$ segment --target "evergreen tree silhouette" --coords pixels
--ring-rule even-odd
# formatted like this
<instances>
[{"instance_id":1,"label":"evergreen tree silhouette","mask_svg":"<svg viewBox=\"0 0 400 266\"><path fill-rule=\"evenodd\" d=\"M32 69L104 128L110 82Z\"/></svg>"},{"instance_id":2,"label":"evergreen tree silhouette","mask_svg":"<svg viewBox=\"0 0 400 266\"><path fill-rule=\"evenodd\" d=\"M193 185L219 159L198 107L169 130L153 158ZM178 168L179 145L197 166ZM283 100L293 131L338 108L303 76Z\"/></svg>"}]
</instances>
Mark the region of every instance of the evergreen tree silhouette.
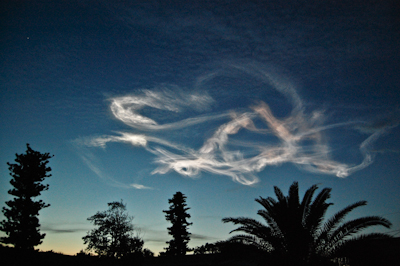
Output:
<instances>
[{"instance_id":1,"label":"evergreen tree silhouette","mask_svg":"<svg viewBox=\"0 0 400 266\"><path fill-rule=\"evenodd\" d=\"M33 198L40 196L42 191L48 190L49 185L42 185L44 179L51 176L50 172L51 168L47 166L48 160L53 156L48 153L41 153L30 148L29 144L27 144L27 150L25 154L16 154L15 164L8 163L10 174L13 177L10 182L14 188L8 191L9 194L14 196L14 199L6 202L7 207L3 207L2 211L7 219L0 222L0 230L5 232L8 236L0 238L0 242L7 244L12 244L16 248L26 250L33 250L35 246L41 244L45 234L41 234L39 230L40 226L38 216L40 210L50 206L50 204L45 204L42 200L34 201Z\"/></svg>"},{"instance_id":2,"label":"evergreen tree silhouette","mask_svg":"<svg viewBox=\"0 0 400 266\"><path fill-rule=\"evenodd\" d=\"M173 196L173 198L168 201L170 205L169 210L164 210L166 220L171 222L172 226L167 228L169 233L173 238L172 240L165 242L170 245L166 249L166 256L178 256L185 255L187 251L191 251L187 244L190 240L190 234L187 229L192 224L186 220L191 217L187 212L190 208L186 207L186 196L180 192L176 192Z\"/></svg>"}]
</instances>

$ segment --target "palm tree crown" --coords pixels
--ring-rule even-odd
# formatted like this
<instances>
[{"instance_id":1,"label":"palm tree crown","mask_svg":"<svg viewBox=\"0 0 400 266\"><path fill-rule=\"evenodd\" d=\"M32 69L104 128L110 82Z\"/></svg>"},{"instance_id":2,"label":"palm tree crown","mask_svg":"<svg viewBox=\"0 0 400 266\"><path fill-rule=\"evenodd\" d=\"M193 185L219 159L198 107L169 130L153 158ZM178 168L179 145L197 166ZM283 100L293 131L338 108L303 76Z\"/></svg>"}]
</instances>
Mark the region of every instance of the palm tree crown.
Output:
<instances>
[{"instance_id":1,"label":"palm tree crown","mask_svg":"<svg viewBox=\"0 0 400 266\"><path fill-rule=\"evenodd\" d=\"M276 258L283 265L309 265L318 264L323 261L327 262L338 255L339 251L352 244L365 239L387 237L391 236L380 233L375 233L356 235L359 231L371 226L380 225L390 228L391 224L388 220L378 216L369 216L343 222L346 215L354 209L367 204L367 201L360 201L350 205L335 214L324 223L324 216L331 203L326 202L330 197L331 188L325 188L313 199L314 192L319 188L315 185L309 187L300 203L298 188L298 183L294 182L290 187L288 196L284 196L282 192L278 187L274 187L277 200L271 197L265 198L261 197L255 200L265 208L257 212L264 219L267 225L261 223L254 219L245 217L233 218L222 218L223 223L230 222L241 226L230 232L243 232L247 234L233 236L229 241L238 241L256 246L261 250L267 251L271 258Z\"/></svg>"}]
</instances>

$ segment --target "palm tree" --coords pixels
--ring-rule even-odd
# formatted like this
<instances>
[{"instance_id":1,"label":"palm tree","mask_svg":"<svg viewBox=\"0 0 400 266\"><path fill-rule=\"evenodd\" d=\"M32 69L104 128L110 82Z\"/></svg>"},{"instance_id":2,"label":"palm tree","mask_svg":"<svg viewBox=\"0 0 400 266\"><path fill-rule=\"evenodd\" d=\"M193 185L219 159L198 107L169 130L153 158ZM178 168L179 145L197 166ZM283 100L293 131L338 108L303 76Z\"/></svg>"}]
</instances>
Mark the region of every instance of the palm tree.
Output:
<instances>
[{"instance_id":1,"label":"palm tree","mask_svg":"<svg viewBox=\"0 0 400 266\"><path fill-rule=\"evenodd\" d=\"M282 192L278 187L274 187L277 200L271 197L265 198L261 197L255 200L265 208L257 212L266 221L266 225L254 219L245 217L233 218L229 217L221 219L225 223L230 222L240 226L230 232L244 232L244 234L234 236L228 240L253 245L259 249L265 251L271 262L275 261L281 265L322 265L328 265L331 259L337 257L340 251L362 240L389 237L387 234L375 233L356 235L359 231L371 226L380 225L390 229L391 223L387 220L378 216L369 216L343 222L346 215L356 208L367 204L367 201L360 201L350 205L335 214L324 223L324 216L328 208L333 203L325 203L330 197L331 188L325 188L313 199L313 195L318 188L315 184L307 190L301 202L299 201L298 183L294 182L290 187L288 196L284 196Z\"/></svg>"}]
</instances>

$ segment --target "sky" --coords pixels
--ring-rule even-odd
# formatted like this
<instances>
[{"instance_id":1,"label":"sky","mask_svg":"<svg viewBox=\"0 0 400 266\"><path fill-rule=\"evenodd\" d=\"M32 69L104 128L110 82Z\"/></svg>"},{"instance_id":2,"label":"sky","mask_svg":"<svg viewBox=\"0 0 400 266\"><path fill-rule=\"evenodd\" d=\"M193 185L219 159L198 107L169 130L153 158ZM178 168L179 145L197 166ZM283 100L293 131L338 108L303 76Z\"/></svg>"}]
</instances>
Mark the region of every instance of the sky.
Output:
<instances>
[{"instance_id":1,"label":"sky","mask_svg":"<svg viewBox=\"0 0 400 266\"><path fill-rule=\"evenodd\" d=\"M11 187L7 162L14 162L15 154L25 153L27 142L35 150L54 154L49 163L52 176L44 182L50 186L39 198L52 205L40 212L41 231L47 235L39 248L73 255L85 248L82 238L93 227L87 219L98 211L106 210L108 202L123 200L146 247L157 254L165 248L170 237L167 232L168 223L162 211L169 208L168 200L178 191L186 195L190 217L191 247L228 239L234 225L221 223L221 218L244 216L258 219L256 213L261 207L254 198L274 196L274 185L286 194L293 181L299 181L300 197L313 184L332 188L331 205L327 217L354 202L366 200L369 204L353 211L348 219L378 214L393 222L390 229L375 227L366 232L385 232L398 237L400 233L400 127L400 78L399 59L400 35L399 4L394 1L161 1L6 1L1 2L0 141L0 205L13 198L6 193Z\"/></svg>"}]
</instances>

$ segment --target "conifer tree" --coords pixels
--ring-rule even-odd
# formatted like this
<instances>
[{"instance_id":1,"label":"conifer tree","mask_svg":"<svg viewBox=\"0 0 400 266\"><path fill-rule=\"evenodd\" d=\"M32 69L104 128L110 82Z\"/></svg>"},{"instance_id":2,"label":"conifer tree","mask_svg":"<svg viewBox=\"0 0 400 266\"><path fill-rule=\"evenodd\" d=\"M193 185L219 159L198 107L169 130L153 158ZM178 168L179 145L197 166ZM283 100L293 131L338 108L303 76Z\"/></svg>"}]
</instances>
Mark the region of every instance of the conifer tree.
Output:
<instances>
[{"instance_id":1,"label":"conifer tree","mask_svg":"<svg viewBox=\"0 0 400 266\"><path fill-rule=\"evenodd\" d=\"M12 244L15 248L27 250L33 250L34 246L41 244L45 234L41 234L39 230L40 226L38 216L40 210L50 206L50 204L45 204L42 200L36 201L33 199L41 195L42 191L48 190L49 185L42 185L44 179L51 176L50 172L51 168L47 166L48 160L53 156L48 153L41 153L30 148L29 144L27 144L27 150L25 154L16 154L15 164L8 163L10 174L13 177L10 182L14 188L7 192L16 198L6 202L7 207L3 207L2 211L7 219L0 222L0 230L5 232L7 236L0 238L0 242L7 244Z\"/></svg>"},{"instance_id":2,"label":"conifer tree","mask_svg":"<svg viewBox=\"0 0 400 266\"><path fill-rule=\"evenodd\" d=\"M166 220L171 222L172 226L167 228L169 233L173 238L172 240L165 242L170 245L166 249L166 256L178 256L185 255L187 251L191 251L187 244L190 240L190 234L187 229L192 224L186 220L191 217L187 212L190 208L186 207L186 196L180 192L178 192L173 195L173 198L168 201L170 205L169 210L164 210Z\"/></svg>"}]
</instances>

